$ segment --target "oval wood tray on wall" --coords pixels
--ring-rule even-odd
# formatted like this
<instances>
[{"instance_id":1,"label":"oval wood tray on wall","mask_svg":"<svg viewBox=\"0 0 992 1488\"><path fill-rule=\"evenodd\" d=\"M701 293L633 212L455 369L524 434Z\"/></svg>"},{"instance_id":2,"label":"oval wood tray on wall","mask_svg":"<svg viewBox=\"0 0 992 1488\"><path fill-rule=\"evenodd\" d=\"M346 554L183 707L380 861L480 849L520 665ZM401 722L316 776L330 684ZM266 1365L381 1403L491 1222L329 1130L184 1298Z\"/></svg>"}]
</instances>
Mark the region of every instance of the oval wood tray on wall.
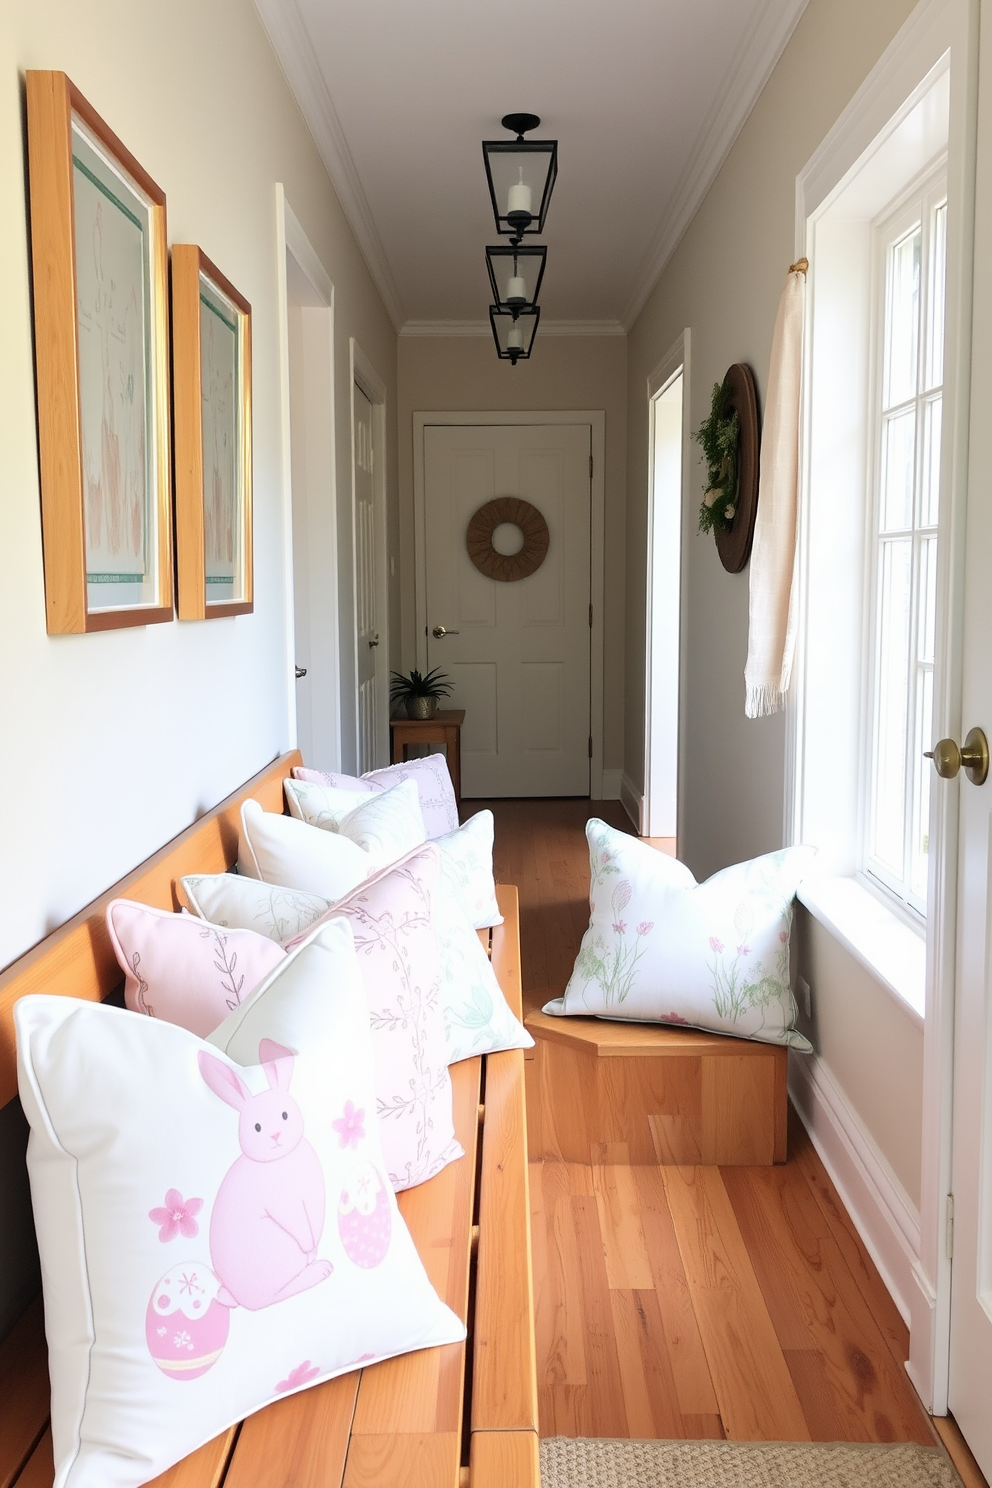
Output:
<instances>
[{"instance_id":1,"label":"oval wood tray on wall","mask_svg":"<svg viewBox=\"0 0 992 1488\"><path fill-rule=\"evenodd\" d=\"M714 534L719 555L725 569L731 573L738 573L746 566L751 552L758 496L759 449L756 392L752 372L746 364L734 364L728 370L724 380L729 389L727 407L737 411L740 421L738 456L738 497L735 516L730 529L716 529Z\"/></svg>"}]
</instances>

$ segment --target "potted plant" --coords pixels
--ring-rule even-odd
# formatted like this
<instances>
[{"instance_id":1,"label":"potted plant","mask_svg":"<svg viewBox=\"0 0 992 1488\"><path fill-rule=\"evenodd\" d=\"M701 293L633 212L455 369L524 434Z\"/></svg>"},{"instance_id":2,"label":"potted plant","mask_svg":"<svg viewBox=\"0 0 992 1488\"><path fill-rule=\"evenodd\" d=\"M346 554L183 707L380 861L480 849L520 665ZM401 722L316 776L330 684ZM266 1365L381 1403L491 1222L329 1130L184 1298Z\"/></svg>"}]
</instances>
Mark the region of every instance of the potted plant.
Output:
<instances>
[{"instance_id":1,"label":"potted plant","mask_svg":"<svg viewBox=\"0 0 992 1488\"><path fill-rule=\"evenodd\" d=\"M391 676L390 696L393 704L403 703L409 719L431 719L437 714L440 699L447 696L451 690L452 684L445 674L436 668L422 675L416 668L408 674L393 672Z\"/></svg>"}]
</instances>

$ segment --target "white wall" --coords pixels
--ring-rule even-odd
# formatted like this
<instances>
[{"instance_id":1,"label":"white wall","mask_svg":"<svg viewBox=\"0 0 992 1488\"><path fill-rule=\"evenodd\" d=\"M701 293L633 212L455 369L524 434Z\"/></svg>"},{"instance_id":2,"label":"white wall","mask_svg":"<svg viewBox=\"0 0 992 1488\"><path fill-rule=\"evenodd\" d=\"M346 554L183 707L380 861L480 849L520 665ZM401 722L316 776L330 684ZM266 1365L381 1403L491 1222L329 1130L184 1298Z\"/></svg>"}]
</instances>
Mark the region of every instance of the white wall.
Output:
<instances>
[{"instance_id":1,"label":"white wall","mask_svg":"<svg viewBox=\"0 0 992 1488\"><path fill-rule=\"evenodd\" d=\"M628 337L627 572L625 772L637 788L643 779L644 553L647 503L647 378L684 327L691 328L690 427L696 429L708 412L712 387L735 361L746 361L755 372L761 408L779 294L794 254L796 178L912 10L912 0L811 0L723 167ZM743 670L747 651L748 571L729 576L719 562L713 538L697 535L698 507L704 483L701 463L687 500L683 531L684 633L682 659L682 833L678 852L699 877L783 844L786 716L750 721L744 718ZM800 968L814 987L815 1020L810 1030L836 1084L882 1158L914 1203L919 1202L922 1111L922 1030L822 928L800 913Z\"/></svg>"},{"instance_id":2,"label":"white wall","mask_svg":"<svg viewBox=\"0 0 992 1488\"><path fill-rule=\"evenodd\" d=\"M4 7L0 24L0 180L7 205L0 245L5 325L0 347L0 546L4 576L0 588L0 701L5 725L0 733L0 904L0 966L10 961L291 743L292 727L287 680L289 606L286 585L279 376L275 182L284 180L288 198L337 287L338 425L348 392L348 335L358 336L390 385L395 388L395 337L250 0L129 4L122 0L34 0ZM254 376L255 612L251 616L67 637L46 635L35 422L27 226L22 71L30 67L64 69L167 194L169 240L198 242L253 304ZM348 438L339 443L339 488L350 493Z\"/></svg>"},{"instance_id":3,"label":"white wall","mask_svg":"<svg viewBox=\"0 0 992 1488\"><path fill-rule=\"evenodd\" d=\"M624 512L627 408L626 403L626 338L619 336L545 336L539 330L532 357L514 367L498 358L491 336L401 336L398 345L399 411L398 415L403 667L415 666L413 454L413 413L420 411L605 409L605 473L604 768L618 777L623 762Z\"/></svg>"},{"instance_id":4,"label":"white wall","mask_svg":"<svg viewBox=\"0 0 992 1488\"><path fill-rule=\"evenodd\" d=\"M350 494L349 336L356 336L386 383L395 408L395 334L250 0L84 0L19 0L0 9L0 187L5 205L0 245L4 309L0 353L0 890L0 967L44 936L288 746L294 737L289 678L291 619L282 463L276 190L278 180L336 288L335 378L338 428L338 491ZM250 616L65 637L46 635L34 394L23 73L27 68L63 69L166 193L169 242L197 242L250 300L253 310L255 558L255 612ZM23 1129L16 1104L0 1113L0 1334L36 1287L23 1169ZM395 527L395 482L389 495Z\"/></svg>"}]
</instances>

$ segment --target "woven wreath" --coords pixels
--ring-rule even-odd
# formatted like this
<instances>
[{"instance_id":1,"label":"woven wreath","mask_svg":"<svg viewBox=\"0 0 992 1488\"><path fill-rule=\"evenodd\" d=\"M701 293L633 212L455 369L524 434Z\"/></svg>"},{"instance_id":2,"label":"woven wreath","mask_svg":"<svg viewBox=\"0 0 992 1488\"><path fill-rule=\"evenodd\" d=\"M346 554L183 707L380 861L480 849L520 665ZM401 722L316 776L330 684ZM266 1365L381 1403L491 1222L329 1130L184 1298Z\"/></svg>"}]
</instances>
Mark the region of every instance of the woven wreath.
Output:
<instances>
[{"instance_id":1,"label":"woven wreath","mask_svg":"<svg viewBox=\"0 0 992 1488\"><path fill-rule=\"evenodd\" d=\"M475 512L467 526L466 547L472 563L486 576L499 582L514 582L527 577L537 571L544 562L551 538L546 521L538 509L527 501L510 496L489 500ZM492 539L495 529L505 522L517 526L523 534L523 545L517 553L510 555L501 554L493 546Z\"/></svg>"}]
</instances>

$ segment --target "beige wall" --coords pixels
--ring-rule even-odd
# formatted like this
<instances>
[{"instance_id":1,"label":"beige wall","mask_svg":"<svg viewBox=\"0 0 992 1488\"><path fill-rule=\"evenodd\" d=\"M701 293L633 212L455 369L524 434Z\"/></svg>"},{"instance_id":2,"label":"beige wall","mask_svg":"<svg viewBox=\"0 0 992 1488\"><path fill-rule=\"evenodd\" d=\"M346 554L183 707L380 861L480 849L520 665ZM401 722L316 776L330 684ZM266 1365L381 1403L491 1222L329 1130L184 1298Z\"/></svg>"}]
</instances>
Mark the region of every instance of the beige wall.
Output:
<instances>
[{"instance_id":1,"label":"beige wall","mask_svg":"<svg viewBox=\"0 0 992 1488\"><path fill-rule=\"evenodd\" d=\"M0 9L0 189L5 206L0 244L4 308L0 353L0 637L0 700L0 965L5 964L82 906L290 744L292 727L288 671L291 612L286 544L288 492L284 491L277 280L276 181L285 182L287 196L336 288L336 412L340 431L348 428L348 336L354 334L386 383L395 409L395 335L250 0L85 0L23 0ZM169 242L198 242L253 306L254 400L255 609L252 616L60 637L46 635L36 437L26 192L23 72L29 68L64 70L167 194ZM0 1207L0 1333L34 1286L25 1200L7 1170L23 1175L22 1130L13 1106L0 1116L0 1163L5 1201ZM338 439L338 488L350 498L350 441Z\"/></svg>"},{"instance_id":2,"label":"beige wall","mask_svg":"<svg viewBox=\"0 0 992 1488\"><path fill-rule=\"evenodd\" d=\"M545 336L539 330L532 358L513 367L498 359L491 337L401 337L398 346L398 389L400 544L402 580L402 666L415 666L413 455L413 413L426 411L551 410L605 410L605 466L604 769L619 772L623 763L624 521L627 407L626 340L623 336Z\"/></svg>"},{"instance_id":3,"label":"beige wall","mask_svg":"<svg viewBox=\"0 0 992 1488\"><path fill-rule=\"evenodd\" d=\"M690 426L695 429L708 412L712 387L737 360L753 367L762 404L778 297L795 249L795 181L802 169L913 8L913 0L812 0L706 198L627 339L629 409L626 598L625 771L639 789L643 779L644 551L646 525L647 377L686 326L691 328ZM748 571L731 577L719 563L713 539L696 534L703 469L697 462L684 518L683 563L686 620L682 645L682 795L684 824L679 853L698 876L782 845L784 825L785 716L747 722L743 712L748 613ZM918 1201L921 1139L922 1035L893 1001L818 925L803 938L818 1010L814 1035L831 1071L908 1192ZM873 1071L866 1062L869 1049L876 1053Z\"/></svg>"}]
</instances>

